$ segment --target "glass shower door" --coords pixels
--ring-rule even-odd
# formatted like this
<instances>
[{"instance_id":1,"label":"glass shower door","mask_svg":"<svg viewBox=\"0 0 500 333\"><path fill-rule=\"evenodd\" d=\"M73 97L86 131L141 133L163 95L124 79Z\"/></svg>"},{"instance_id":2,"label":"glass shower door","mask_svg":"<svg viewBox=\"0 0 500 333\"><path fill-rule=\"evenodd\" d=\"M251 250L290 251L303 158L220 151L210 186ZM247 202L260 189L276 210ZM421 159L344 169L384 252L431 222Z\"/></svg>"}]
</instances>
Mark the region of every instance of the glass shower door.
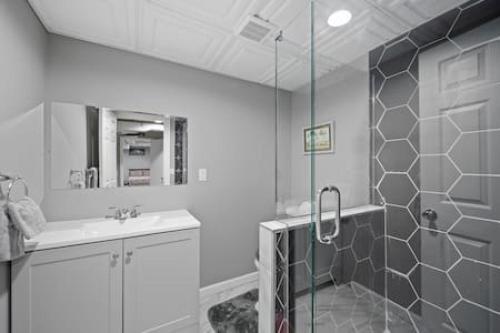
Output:
<instances>
[{"instance_id":1,"label":"glass shower door","mask_svg":"<svg viewBox=\"0 0 500 333\"><path fill-rule=\"evenodd\" d=\"M286 263L286 269L278 269L277 289L280 296L277 302L276 332L337 332L362 331L383 332L386 326L384 209L351 211L339 220L339 209L366 206L369 202L369 168L367 162L370 150L368 68L367 60L345 65L338 71L339 64L332 55L334 48L317 50L314 43L328 29L327 20L333 8L316 1L304 1L307 5L276 41L276 66L277 190L276 195L279 221L286 227L287 233L280 234L278 243L283 256L278 258L281 263ZM290 53L302 54L302 62L287 63L285 56ZM322 221L319 225L319 192L321 196ZM337 137L343 137L342 146L337 147ZM291 82L303 81L303 85L291 86Z\"/></svg>"}]
</instances>

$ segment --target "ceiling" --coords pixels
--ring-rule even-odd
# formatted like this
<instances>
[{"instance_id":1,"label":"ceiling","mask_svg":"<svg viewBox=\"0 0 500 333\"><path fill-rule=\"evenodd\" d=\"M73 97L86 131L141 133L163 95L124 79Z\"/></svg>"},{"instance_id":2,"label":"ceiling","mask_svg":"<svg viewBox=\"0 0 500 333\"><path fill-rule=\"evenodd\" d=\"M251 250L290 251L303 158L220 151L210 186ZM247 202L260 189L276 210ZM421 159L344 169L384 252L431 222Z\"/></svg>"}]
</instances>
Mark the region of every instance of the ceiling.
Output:
<instances>
[{"instance_id":1,"label":"ceiling","mask_svg":"<svg viewBox=\"0 0 500 333\"><path fill-rule=\"evenodd\" d=\"M49 32L138 53L266 85L274 86L274 39L281 29L284 33L284 41L279 44L279 68L280 86L287 90L295 90L308 82L309 26L309 0L28 0L31 5ZM426 21L464 2L463 0L323 0L315 2L317 73L321 75L332 71L345 64L350 64L373 48ZM273 30L260 42L255 42L238 34L248 18L255 15L269 22ZM325 24L330 13L338 9L349 9L353 14L353 19L348 25L338 28L332 28Z\"/></svg>"}]
</instances>

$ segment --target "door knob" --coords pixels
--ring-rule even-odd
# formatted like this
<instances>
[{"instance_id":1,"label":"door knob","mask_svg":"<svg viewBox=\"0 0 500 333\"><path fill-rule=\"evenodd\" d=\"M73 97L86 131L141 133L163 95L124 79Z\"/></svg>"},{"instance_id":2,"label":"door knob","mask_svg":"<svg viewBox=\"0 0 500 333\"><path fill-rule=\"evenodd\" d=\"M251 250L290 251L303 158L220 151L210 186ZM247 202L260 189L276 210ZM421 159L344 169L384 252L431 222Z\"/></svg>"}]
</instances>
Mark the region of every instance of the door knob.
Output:
<instances>
[{"instance_id":1,"label":"door knob","mask_svg":"<svg viewBox=\"0 0 500 333\"><path fill-rule=\"evenodd\" d=\"M426 209L422 214L423 217L432 222L436 220L438 216L436 212L437 211L435 211L431 209Z\"/></svg>"}]
</instances>

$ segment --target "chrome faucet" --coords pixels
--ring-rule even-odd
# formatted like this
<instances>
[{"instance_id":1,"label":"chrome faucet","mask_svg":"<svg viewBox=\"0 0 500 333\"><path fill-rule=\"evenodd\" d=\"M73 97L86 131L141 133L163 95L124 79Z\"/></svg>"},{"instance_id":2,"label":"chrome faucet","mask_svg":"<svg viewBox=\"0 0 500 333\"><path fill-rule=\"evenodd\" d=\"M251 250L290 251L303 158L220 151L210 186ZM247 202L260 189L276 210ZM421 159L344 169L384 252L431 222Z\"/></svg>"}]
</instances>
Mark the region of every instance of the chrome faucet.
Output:
<instances>
[{"instance_id":1,"label":"chrome faucet","mask_svg":"<svg viewBox=\"0 0 500 333\"><path fill-rule=\"evenodd\" d=\"M137 209L142 206L140 205L135 205L129 210L129 214L131 218L136 218L141 215L141 212Z\"/></svg>"},{"instance_id":2,"label":"chrome faucet","mask_svg":"<svg viewBox=\"0 0 500 333\"><path fill-rule=\"evenodd\" d=\"M130 217L130 210L125 208L119 209L121 208L113 207L109 207L110 210L115 210L114 214L112 215L106 215L105 218L108 218L117 220L121 222L122 223L128 218Z\"/></svg>"},{"instance_id":3,"label":"chrome faucet","mask_svg":"<svg viewBox=\"0 0 500 333\"><path fill-rule=\"evenodd\" d=\"M131 208L125 208L109 207L110 210L114 210L114 214L112 215L106 215L105 218L108 218L117 220L121 222L122 223L129 218L136 218L141 215L141 214L138 209L141 205L136 205Z\"/></svg>"}]
</instances>

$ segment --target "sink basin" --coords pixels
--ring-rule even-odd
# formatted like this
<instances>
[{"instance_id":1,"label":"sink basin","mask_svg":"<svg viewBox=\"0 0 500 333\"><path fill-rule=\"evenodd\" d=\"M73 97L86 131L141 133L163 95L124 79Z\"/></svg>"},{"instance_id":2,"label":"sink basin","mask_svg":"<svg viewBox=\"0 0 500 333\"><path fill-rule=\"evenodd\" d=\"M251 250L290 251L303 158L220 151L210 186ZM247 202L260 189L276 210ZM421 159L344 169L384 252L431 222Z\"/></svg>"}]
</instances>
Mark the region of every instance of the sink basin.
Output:
<instances>
[{"instance_id":1,"label":"sink basin","mask_svg":"<svg viewBox=\"0 0 500 333\"><path fill-rule=\"evenodd\" d=\"M108 220L95 222L83 223L81 230L85 233L91 235L95 235L112 233L119 232L132 232L157 227L162 225L162 221L160 215L155 216L141 217L135 218L131 218L124 221L112 220Z\"/></svg>"},{"instance_id":2,"label":"sink basin","mask_svg":"<svg viewBox=\"0 0 500 333\"><path fill-rule=\"evenodd\" d=\"M31 251L45 249L110 240L164 232L198 228L200 227L200 222L193 217L187 210L178 210L176 211L169 211L143 214L137 218L131 218L122 222L117 220L100 218L96 219L77 220L56 222L49 222L46 230L39 235L29 240L25 240L25 251Z\"/></svg>"}]
</instances>

